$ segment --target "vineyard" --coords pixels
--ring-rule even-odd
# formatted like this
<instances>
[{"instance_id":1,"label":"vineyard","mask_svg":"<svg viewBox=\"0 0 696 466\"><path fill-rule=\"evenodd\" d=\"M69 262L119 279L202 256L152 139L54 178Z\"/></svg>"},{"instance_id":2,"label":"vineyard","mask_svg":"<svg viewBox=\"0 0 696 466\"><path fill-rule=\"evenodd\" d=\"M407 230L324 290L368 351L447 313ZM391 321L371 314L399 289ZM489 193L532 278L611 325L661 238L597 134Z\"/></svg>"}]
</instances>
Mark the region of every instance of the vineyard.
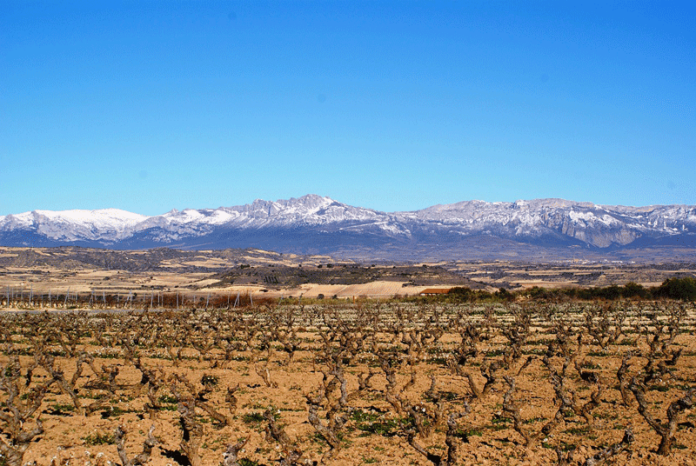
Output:
<instances>
[{"instance_id":1,"label":"vineyard","mask_svg":"<svg viewBox=\"0 0 696 466\"><path fill-rule=\"evenodd\" d=\"M509 464L595 465L600 464L696 464L696 308L677 301L454 304L379 302L293 304L199 300L169 303L170 309L148 310L148 304L163 305L162 298L146 297L144 309L0 313L0 402L0 465L226 465L385 464L406 465ZM89 296L89 303L109 308L109 297ZM51 297L67 308L70 296Z\"/></svg>"}]
</instances>

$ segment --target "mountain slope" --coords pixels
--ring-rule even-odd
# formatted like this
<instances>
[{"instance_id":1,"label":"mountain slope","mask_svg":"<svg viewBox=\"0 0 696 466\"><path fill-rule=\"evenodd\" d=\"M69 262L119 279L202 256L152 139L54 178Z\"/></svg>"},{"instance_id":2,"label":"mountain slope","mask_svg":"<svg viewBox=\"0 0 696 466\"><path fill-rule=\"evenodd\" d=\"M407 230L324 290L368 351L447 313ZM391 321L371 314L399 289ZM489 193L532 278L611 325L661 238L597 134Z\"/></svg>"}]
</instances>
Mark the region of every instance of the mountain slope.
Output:
<instances>
[{"instance_id":1,"label":"mountain slope","mask_svg":"<svg viewBox=\"0 0 696 466\"><path fill-rule=\"evenodd\" d=\"M246 205L211 209L172 211L158 216L148 217L115 209L58 212L38 211L0 217L0 246L43 246L74 245L123 249L139 249L165 246L186 249L217 249L233 247L255 247L284 252L331 254L355 258L409 259L484 258L603 255L639 248L667 248L690 254L696 249L696 206L658 206L640 207L608 206L554 199L493 203L470 201L434 206L417 211L388 213L344 204L327 197L308 195L274 202L258 200Z\"/></svg>"}]
</instances>

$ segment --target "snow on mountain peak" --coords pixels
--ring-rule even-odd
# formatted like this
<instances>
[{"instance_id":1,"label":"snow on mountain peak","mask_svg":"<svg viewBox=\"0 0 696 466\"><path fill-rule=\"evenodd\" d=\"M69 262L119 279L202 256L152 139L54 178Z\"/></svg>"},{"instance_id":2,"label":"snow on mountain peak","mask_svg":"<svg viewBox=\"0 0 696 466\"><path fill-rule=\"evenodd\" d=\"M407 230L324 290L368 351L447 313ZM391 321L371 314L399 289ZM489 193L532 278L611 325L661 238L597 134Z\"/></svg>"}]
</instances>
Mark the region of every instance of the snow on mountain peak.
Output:
<instances>
[{"instance_id":1,"label":"snow on mountain peak","mask_svg":"<svg viewBox=\"0 0 696 466\"><path fill-rule=\"evenodd\" d=\"M120 209L108 208L109 209L89 210L75 210L55 211L37 210L32 212L56 221L60 220L83 224L106 224L114 226L124 224L129 225L133 225L147 218L146 216L126 211Z\"/></svg>"},{"instance_id":2,"label":"snow on mountain peak","mask_svg":"<svg viewBox=\"0 0 696 466\"><path fill-rule=\"evenodd\" d=\"M20 237L28 232L59 242L93 242L104 245L112 245L124 240L136 245L145 238L160 244L185 244L186 238L202 237L217 231L230 231L317 228L323 231L345 231L354 234L382 235L389 238L418 237L412 235L496 235L510 239L549 238L566 241L578 241L597 247L627 244L640 236L661 237L680 234L692 234L696 229L696 206L652 206L648 208L597 205L560 199L519 200L512 202L465 201L452 204L437 205L416 211L388 213L349 205L315 194L309 194L301 197L274 201L257 199L250 204L212 209L174 209L162 215L149 217L117 209L52 211L41 210L0 217L0 239Z\"/></svg>"},{"instance_id":3,"label":"snow on mountain peak","mask_svg":"<svg viewBox=\"0 0 696 466\"><path fill-rule=\"evenodd\" d=\"M113 241L122 239L130 235L137 224L148 218L148 217L118 209L101 209L99 210L75 210L57 211L39 210L13 215L9 215L0 220L0 230L17 229L32 229L41 235L54 240L67 241L96 240Z\"/></svg>"}]
</instances>

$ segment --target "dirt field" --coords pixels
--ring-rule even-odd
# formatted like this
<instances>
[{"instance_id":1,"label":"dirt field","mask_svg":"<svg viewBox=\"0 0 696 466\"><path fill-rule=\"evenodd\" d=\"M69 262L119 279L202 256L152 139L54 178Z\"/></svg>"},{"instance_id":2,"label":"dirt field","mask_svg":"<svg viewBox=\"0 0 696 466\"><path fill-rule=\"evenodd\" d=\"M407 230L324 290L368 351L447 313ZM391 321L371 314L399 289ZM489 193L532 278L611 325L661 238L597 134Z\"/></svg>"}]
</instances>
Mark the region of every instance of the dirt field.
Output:
<instances>
[{"instance_id":1,"label":"dirt field","mask_svg":"<svg viewBox=\"0 0 696 466\"><path fill-rule=\"evenodd\" d=\"M32 294L46 297L71 293L126 296L136 294L142 297L159 293L180 294L189 300L203 296L235 297L239 293L261 298L336 296L343 299L363 296L384 298L417 294L427 288L461 286L492 291L502 288L513 290L526 289L536 286L548 288L609 286L635 282L647 287L660 285L666 279L676 277L696 277L696 263L639 264L576 262L571 261L541 264L506 262L447 262L407 264L359 264L352 262L341 262L325 256L301 256L256 250L184 251L161 249L146 251L113 251L70 247L66 248L0 248L0 298L6 298L6 294L25 296Z\"/></svg>"},{"instance_id":2,"label":"dirt field","mask_svg":"<svg viewBox=\"0 0 696 466\"><path fill-rule=\"evenodd\" d=\"M571 287L604 287L612 285L624 285L629 282L638 283L646 287L657 286L668 278L696 277L696 264L687 262L665 263L600 262L582 261L562 261L539 263L510 262L504 261L480 262L458 262L437 264L470 279L494 288L519 289L530 288L536 286L548 288Z\"/></svg>"},{"instance_id":3,"label":"dirt field","mask_svg":"<svg viewBox=\"0 0 696 466\"><path fill-rule=\"evenodd\" d=\"M90 465L123 464L141 454L152 425L153 445L140 460L152 465L221 465L227 446L247 441L226 464L303 464L307 461L333 465L388 464L579 464L614 447L609 464L696 465L696 369L696 315L694 307L668 302L628 307L583 304L516 306L468 306L446 307L372 304L292 307L255 307L229 311L90 314L82 313L27 314L16 312L2 314L1 397L4 408L0 422L4 438L15 446L0 446L8 464L11 449L26 448L22 462L43 465ZM656 453L661 436L670 442L669 452ZM127 432L119 445L118 426ZM628 428L633 434L621 442Z\"/></svg>"}]
</instances>

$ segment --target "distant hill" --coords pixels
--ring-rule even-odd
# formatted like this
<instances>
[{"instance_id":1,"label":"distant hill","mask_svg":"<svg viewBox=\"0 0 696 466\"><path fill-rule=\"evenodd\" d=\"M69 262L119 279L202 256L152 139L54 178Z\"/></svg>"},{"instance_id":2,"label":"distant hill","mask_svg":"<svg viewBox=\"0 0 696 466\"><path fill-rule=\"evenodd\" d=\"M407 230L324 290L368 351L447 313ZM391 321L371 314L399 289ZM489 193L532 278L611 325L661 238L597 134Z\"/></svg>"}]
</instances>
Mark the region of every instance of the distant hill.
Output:
<instances>
[{"instance_id":1,"label":"distant hill","mask_svg":"<svg viewBox=\"0 0 696 466\"><path fill-rule=\"evenodd\" d=\"M696 206L673 205L641 207L609 206L555 199L491 203L480 201L467 201L408 212L385 212L347 205L326 197L307 195L300 198L273 202L257 200L248 205L211 209L171 211L162 215L149 217L114 209L90 211L36 211L0 217L0 245L20 247L52 247L65 245L130 250L164 247L191 250L239 248L257 248L295 254L322 254L357 260L391 260L492 259L545 261L572 258L626 260L693 260L696 256Z\"/></svg>"}]
</instances>

